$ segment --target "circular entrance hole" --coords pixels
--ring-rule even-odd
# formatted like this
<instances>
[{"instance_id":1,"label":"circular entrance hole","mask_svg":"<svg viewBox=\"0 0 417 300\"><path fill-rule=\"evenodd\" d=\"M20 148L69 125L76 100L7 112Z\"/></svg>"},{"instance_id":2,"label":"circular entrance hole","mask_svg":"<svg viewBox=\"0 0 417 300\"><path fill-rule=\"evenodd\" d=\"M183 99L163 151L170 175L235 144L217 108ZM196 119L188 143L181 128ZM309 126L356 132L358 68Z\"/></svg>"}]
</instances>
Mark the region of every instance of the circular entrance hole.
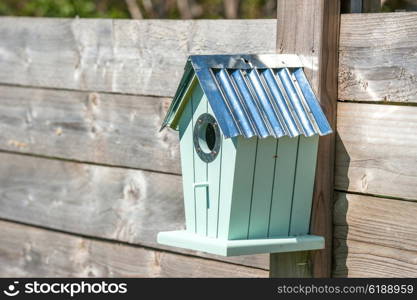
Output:
<instances>
[{"instance_id":1,"label":"circular entrance hole","mask_svg":"<svg viewBox=\"0 0 417 300\"><path fill-rule=\"evenodd\" d=\"M215 119L212 115L205 113L198 118L194 128L194 143L195 149L197 153L202 160L206 162L210 162L214 160L219 152L220 144L220 134L219 129L217 123Z\"/></svg>"}]
</instances>

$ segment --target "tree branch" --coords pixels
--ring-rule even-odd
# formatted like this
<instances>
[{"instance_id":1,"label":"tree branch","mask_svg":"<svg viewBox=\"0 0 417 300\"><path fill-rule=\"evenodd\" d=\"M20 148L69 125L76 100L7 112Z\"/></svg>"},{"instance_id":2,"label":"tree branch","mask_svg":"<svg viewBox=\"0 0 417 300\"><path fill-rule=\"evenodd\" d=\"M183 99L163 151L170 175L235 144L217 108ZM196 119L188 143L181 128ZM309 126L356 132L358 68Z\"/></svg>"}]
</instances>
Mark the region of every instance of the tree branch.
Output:
<instances>
[{"instance_id":1,"label":"tree branch","mask_svg":"<svg viewBox=\"0 0 417 300\"><path fill-rule=\"evenodd\" d=\"M139 6L136 1L137 0L125 0L127 7L132 19L143 19L143 16Z\"/></svg>"},{"instance_id":2,"label":"tree branch","mask_svg":"<svg viewBox=\"0 0 417 300\"><path fill-rule=\"evenodd\" d=\"M226 18L230 19L234 19L238 17L239 5L240 0L224 0L224 4L225 14Z\"/></svg>"},{"instance_id":3,"label":"tree branch","mask_svg":"<svg viewBox=\"0 0 417 300\"><path fill-rule=\"evenodd\" d=\"M188 0L177 0L177 6L180 13L182 19L192 19L193 17L190 6Z\"/></svg>"}]
</instances>

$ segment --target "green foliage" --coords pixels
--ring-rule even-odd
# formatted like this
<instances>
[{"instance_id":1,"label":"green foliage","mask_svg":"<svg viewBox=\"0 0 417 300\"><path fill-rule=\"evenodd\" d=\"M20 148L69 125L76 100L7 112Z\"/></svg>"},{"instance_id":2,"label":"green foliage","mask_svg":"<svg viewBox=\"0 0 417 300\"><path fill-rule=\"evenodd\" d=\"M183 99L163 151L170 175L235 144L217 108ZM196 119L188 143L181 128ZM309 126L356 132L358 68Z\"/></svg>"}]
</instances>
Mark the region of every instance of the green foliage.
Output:
<instances>
[{"instance_id":1,"label":"green foliage","mask_svg":"<svg viewBox=\"0 0 417 300\"><path fill-rule=\"evenodd\" d=\"M77 16L87 18L101 17L102 18L128 18L130 17L125 5L124 1L104 0L100 1L92 0L24 0L17 1L13 0L1 0L0 5L0 15L28 16L43 17L75 17Z\"/></svg>"},{"instance_id":2,"label":"green foliage","mask_svg":"<svg viewBox=\"0 0 417 300\"><path fill-rule=\"evenodd\" d=\"M416 11L417 9L417 0L385 0L382 7L382 12L407 11Z\"/></svg>"},{"instance_id":3,"label":"green foliage","mask_svg":"<svg viewBox=\"0 0 417 300\"><path fill-rule=\"evenodd\" d=\"M103 18L131 18L127 4L125 0L0 0L0 15L47 17L60 17ZM177 0L135 0L144 18L162 18L177 19L182 17ZM238 11L239 18L254 18L275 17L276 9L276 0L240 0ZM224 8L225 2L222 0L188 0L188 6L194 18L212 19L225 17Z\"/></svg>"},{"instance_id":4,"label":"green foliage","mask_svg":"<svg viewBox=\"0 0 417 300\"><path fill-rule=\"evenodd\" d=\"M83 18L131 18L131 14L128 7L126 0L0 0L0 15L47 17L67 17L71 18L77 16ZM180 0L136 0L136 4L141 13L144 18L170 19L189 18L190 14L186 17L179 7ZM237 11L238 18L276 18L276 0L233 0L239 3ZM193 19L208 19L225 18L225 6L227 2L232 0L187 0L186 3ZM400 10L414 11L417 10L417 0L385 0L381 10L384 12L390 12Z\"/></svg>"},{"instance_id":5,"label":"green foliage","mask_svg":"<svg viewBox=\"0 0 417 300\"><path fill-rule=\"evenodd\" d=\"M268 1L264 0L253 0L251 1L242 1L241 6L241 10L243 15L247 18L261 18L265 16L263 15L268 15L268 12L264 11L266 7L267 9L268 7ZM275 8L273 8L274 10L275 12Z\"/></svg>"},{"instance_id":6,"label":"green foliage","mask_svg":"<svg viewBox=\"0 0 417 300\"><path fill-rule=\"evenodd\" d=\"M207 0L205 1L198 1L202 8L202 13L200 17L201 18L206 19L210 19L223 18L223 14L222 16L223 11L222 0Z\"/></svg>"},{"instance_id":7,"label":"green foliage","mask_svg":"<svg viewBox=\"0 0 417 300\"><path fill-rule=\"evenodd\" d=\"M58 15L64 17L69 17L73 16L77 14L77 8L71 0L58 0L54 1L44 0L35 0L27 2L22 8L21 11L23 15L46 16L53 16ZM79 9L84 13L89 13L94 10L94 5L89 1L83 1L82 5L78 5Z\"/></svg>"}]
</instances>

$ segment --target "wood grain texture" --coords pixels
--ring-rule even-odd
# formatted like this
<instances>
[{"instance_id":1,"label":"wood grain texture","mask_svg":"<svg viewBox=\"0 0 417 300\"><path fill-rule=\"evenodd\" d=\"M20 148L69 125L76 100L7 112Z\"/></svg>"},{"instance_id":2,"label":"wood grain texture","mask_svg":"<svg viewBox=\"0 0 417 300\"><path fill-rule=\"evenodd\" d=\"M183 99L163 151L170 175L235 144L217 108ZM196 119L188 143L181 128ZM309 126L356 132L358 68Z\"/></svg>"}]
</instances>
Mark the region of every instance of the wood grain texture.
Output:
<instances>
[{"instance_id":1,"label":"wood grain texture","mask_svg":"<svg viewBox=\"0 0 417 300\"><path fill-rule=\"evenodd\" d=\"M343 14L340 31L339 74L338 97L342 100L369 101L417 102L417 84L417 58L415 54L417 45L417 12L407 12L405 13L356 14Z\"/></svg>"},{"instance_id":2,"label":"wood grain texture","mask_svg":"<svg viewBox=\"0 0 417 300\"><path fill-rule=\"evenodd\" d=\"M59 233L18 224L0 221L1 232L0 237L0 253L1 277L267 277L267 271L205 259L138 247L133 247L119 244L88 239L67 234Z\"/></svg>"},{"instance_id":3,"label":"wood grain texture","mask_svg":"<svg viewBox=\"0 0 417 300\"><path fill-rule=\"evenodd\" d=\"M336 199L334 209L335 238L353 240L376 245L407 251L417 251L417 203L413 202L359 195L342 193L336 193L335 197Z\"/></svg>"},{"instance_id":4,"label":"wood grain texture","mask_svg":"<svg viewBox=\"0 0 417 300\"><path fill-rule=\"evenodd\" d=\"M413 251L407 251L351 240L347 240L335 239L334 244L334 264L332 276L335 277L392 277L396 278L409 277L415 278L417 274L417 252Z\"/></svg>"},{"instance_id":5,"label":"wood grain texture","mask_svg":"<svg viewBox=\"0 0 417 300\"><path fill-rule=\"evenodd\" d=\"M0 153L0 207L0 218L22 222L59 230L157 248L166 248L156 243L156 236L159 231L184 229L184 217L181 176L135 170L100 166L12 154ZM267 255L244 256L232 258L218 257L171 247L170 250L214 258L267 269L269 264Z\"/></svg>"},{"instance_id":6,"label":"wood grain texture","mask_svg":"<svg viewBox=\"0 0 417 300\"><path fill-rule=\"evenodd\" d=\"M305 66L305 71L308 78L332 127L335 128L336 122L337 84L338 49L340 13L340 1L310 0L278 0L277 49L278 53L295 53L301 55ZM312 253L312 276L317 277L329 277L331 272L332 216L333 190L334 174L333 176L335 144L335 134L320 138L316 175L315 191L313 196L312 217L310 228L310 233L326 237L326 249ZM291 268L287 276L298 275L290 273Z\"/></svg>"},{"instance_id":7,"label":"wood grain texture","mask_svg":"<svg viewBox=\"0 0 417 300\"><path fill-rule=\"evenodd\" d=\"M170 130L158 132L170 100L166 98L137 96L129 96L116 94L96 93L4 86L0 86L0 149L17 152L37 154L45 156L83 161L180 174L179 157L179 141L177 132Z\"/></svg>"},{"instance_id":8,"label":"wood grain texture","mask_svg":"<svg viewBox=\"0 0 417 300\"><path fill-rule=\"evenodd\" d=\"M274 275L273 278L287 278L290 276L296 278L311 278L312 274L311 265L311 252L307 251L300 251L298 252L289 252L271 255L270 264L270 273Z\"/></svg>"},{"instance_id":9,"label":"wood grain texture","mask_svg":"<svg viewBox=\"0 0 417 300\"><path fill-rule=\"evenodd\" d=\"M27 18L1 17L0 22L0 38L8 42L0 44L0 83L104 92L114 92L160 96L173 96L183 71L187 56L191 54L254 53L274 53L276 48L276 20L191 20L185 21L163 20L60 19L53 18Z\"/></svg>"},{"instance_id":10,"label":"wood grain texture","mask_svg":"<svg viewBox=\"0 0 417 300\"><path fill-rule=\"evenodd\" d=\"M334 257L333 276L338 277L417 277L417 222L416 218L417 210L417 203L413 202L342 193L335 193L336 201L334 207L334 222L335 226L334 235Z\"/></svg>"},{"instance_id":11,"label":"wood grain texture","mask_svg":"<svg viewBox=\"0 0 417 300\"><path fill-rule=\"evenodd\" d=\"M417 142L416 138L417 126L417 107L407 106L346 103L338 103L338 129L335 181L335 188L341 190L417 200L417 171L415 167L417 162Z\"/></svg>"}]
</instances>

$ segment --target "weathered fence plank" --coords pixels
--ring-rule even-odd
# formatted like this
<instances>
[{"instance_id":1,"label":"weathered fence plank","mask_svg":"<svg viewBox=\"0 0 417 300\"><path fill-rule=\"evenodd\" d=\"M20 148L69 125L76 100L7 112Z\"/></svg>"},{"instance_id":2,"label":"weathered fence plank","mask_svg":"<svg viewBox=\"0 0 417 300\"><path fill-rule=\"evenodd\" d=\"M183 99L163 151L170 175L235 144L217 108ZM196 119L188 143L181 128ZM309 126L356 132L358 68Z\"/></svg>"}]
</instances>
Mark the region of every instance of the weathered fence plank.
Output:
<instances>
[{"instance_id":1,"label":"weathered fence plank","mask_svg":"<svg viewBox=\"0 0 417 300\"><path fill-rule=\"evenodd\" d=\"M5 106L2 107L2 112L7 112L6 116L2 118L2 125L9 130L2 130L2 149L34 153L72 159L77 159L75 152L77 148L68 144L73 142L80 147L85 147L85 151L80 151L78 160L82 160L106 164L126 166L176 173L179 173L177 144L167 142L172 140L172 135L165 133L158 134L154 130L157 126L163 112L156 115L149 116L147 124L143 123L138 119L146 117L141 114L142 110L147 113L152 112L157 112L158 107L162 109L159 103L163 103L165 100L154 98L157 103L153 108L150 102L151 98L143 98L136 100L132 98L120 96L99 95L103 99L101 109L95 109L92 117L103 118L101 122L111 119L113 123L117 122L119 125L109 124L116 127L124 125L123 127L112 129L107 129L106 132L95 134L88 130L95 130L96 128L88 124L83 128L71 127L71 124L67 124L67 129L63 128L54 124L45 124L41 126L38 124L32 128L27 127L25 133L23 130L27 125L22 124L20 119L23 112L23 108L19 108L19 104L10 111L10 107L6 110ZM74 113L73 118L78 118L82 116L77 114L77 106L79 110L83 97L87 98L87 94L71 94L71 92L63 93L63 96L58 95L59 91L43 91L35 92L33 89L33 99L25 99L25 95L16 89L16 95L7 92L3 86L1 103L8 106L12 100L25 103L27 109L33 106L40 108L44 101L47 105L53 100L50 96L56 97L58 99L80 95L72 100L62 100L62 103L69 103L65 108ZM336 172L337 189L346 189L349 185L352 187L357 186L352 190L373 193L381 193L385 195L392 195L387 191L369 190L369 184L363 184L360 176L355 176L352 172L362 168L347 168L345 158L339 159ZM134 117L134 112L130 111L123 111L123 115L118 115L115 107L118 101L123 98L120 103L125 103L133 108L139 115L139 117ZM141 126L137 128L137 138L135 139L134 134L130 131L116 132L128 124L132 115L134 118L132 128L141 122ZM404 195L404 191L414 188L414 185L407 184L405 189L398 189L399 194L394 192L393 196L402 197L414 197L417 193L412 189L411 194ZM353 142L358 141L359 137L362 141L365 137L359 136L347 126L346 130L350 131ZM48 108L54 113L62 113L61 106L57 107L55 103ZM104 138L110 139L117 136L121 144L111 143ZM369 149L368 145L363 144L361 147L358 142L356 146L363 151ZM18 120L7 117L8 113L20 115ZM41 143L35 143L42 137L49 137L43 141L46 147L42 147ZM46 131L52 130L45 135L36 133L37 129ZM392 188L396 189L396 185L385 185L381 188ZM21 76L16 72L9 73L10 77ZM92 123L87 119L91 117L86 114L83 121ZM36 124L38 120L32 116L32 120L27 120ZM156 135L149 135L145 138L141 133L147 134L151 132ZM0 25L10 18L1 18ZM388 16L388 19L397 18L389 14L383 14ZM369 17L373 20L379 14L374 14ZM386 148L376 147L381 153ZM351 174L348 181L346 174L347 170ZM338 152L338 158L343 157L343 153ZM413 152L408 152L404 154L410 157ZM348 32L345 32L345 38L342 38L342 44L348 34ZM111 107L112 111L111 115L106 109ZM126 124L121 124L123 118L126 118ZM385 134L385 131L378 130L379 134ZM387 155L395 156L387 151L385 151ZM19 125L15 127L13 122L18 122ZM344 143L347 143L346 138L342 137ZM152 124L152 128L143 126ZM395 157L390 157L390 164L392 164L391 158L395 160ZM396 179L403 179L405 176L400 176ZM369 165L370 161L361 162ZM71 22L68 20L61 20L61 22ZM136 107L142 104L143 102L143 108ZM152 118L159 121L151 122ZM401 163L406 167L411 165ZM339 144L338 149L344 148ZM139 144L144 146L138 149ZM358 18L362 18L358 15L354 16ZM344 14L342 19L347 18ZM362 42L364 47L366 42ZM106 147L101 147L102 143ZM152 145L157 146L152 149ZM7 62L0 59L1 62ZM100 128L104 131L106 128ZM63 134L59 136L62 130ZM68 138L71 133L71 139ZM121 138L122 135L127 138ZM358 31L359 27L354 30ZM367 188L363 189L362 185ZM52 20L57 22L60 20ZM397 156L397 160L401 159ZM354 163L362 163L358 161ZM365 179L369 180L369 176ZM406 13L414 15L413 13ZM31 117L29 110L29 117ZM51 20L45 20L51 22Z\"/></svg>"},{"instance_id":2,"label":"weathered fence plank","mask_svg":"<svg viewBox=\"0 0 417 300\"><path fill-rule=\"evenodd\" d=\"M268 277L267 271L246 267L205 259L138 247L134 247L108 242L93 240L12 223L0 221L1 232L0 239L0 261L2 277Z\"/></svg>"},{"instance_id":3,"label":"weathered fence plank","mask_svg":"<svg viewBox=\"0 0 417 300\"><path fill-rule=\"evenodd\" d=\"M417 58L415 54L417 46L417 12L407 12L405 13L358 14L348 14L342 15L340 34L339 75L338 97L343 100L372 101L417 102Z\"/></svg>"},{"instance_id":4,"label":"weathered fence plank","mask_svg":"<svg viewBox=\"0 0 417 300\"><path fill-rule=\"evenodd\" d=\"M417 203L413 202L359 195L342 193L336 193L334 209L335 238L353 240L366 243L408 251L417 251Z\"/></svg>"},{"instance_id":5,"label":"weathered fence plank","mask_svg":"<svg viewBox=\"0 0 417 300\"><path fill-rule=\"evenodd\" d=\"M0 36L9 42L0 44L0 83L45 87L167 96L173 95L187 55L193 53L274 53L276 40L270 38L276 34L276 20L215 20L185 21L151 20L146 21L65 19L42 19L1 17L0 22ZM413 50L417 46L416 31L417 12L362 15L361 14L343 14L341 20L339 70L339 99L346 100L386 101L401 101L416 102L415 78L417 74L417 64ZM245 35L248 39L240 39Z\"/></svg>"},{"instance_id":6,"label":"weathered fence plank","mask_svg":"<svg viewBox=\"0 0 417 300\"><path fill-rule=\"evenodd\" d=\"M338 103L338 140L336 148L335 188L341 190L417 200L417 170L416 166L417 160L417 141L416 137L417 127L417 107L411 106L404 106L372 104Z\"/></svg>"},{"instance_id":7,"label":"weathered fence plank","mask_svg":"<svg viewBox=\"0 0 417 300\"><path fill-rule=\"evenodd\" d=\"M180 174L178 133L171 131L158 132L170 99L165 98L96 93L7 86L0 86L0 149L82 161L144 169L170 173Z\"/></svg>"},{"instance_id":8,"label":"weathered fence plank","mask_svg":"<svg viewBox=\"0 0 417 300\"><path fill-rule=\"evenodd\" d=\"M173 173L180 173L177 134L169 131L158 133L161 118L169 100L165 98L146 97L26 88L20 87L0 86L0 149L44 155L54 157ZM414 138L414 133L417 129L417 108L400 106L385 106L366 104L341 103L338 112L339 119L336 167L336 188L351 191L417 199L417 187L410 183L417 180L417 174L413 165L417 158L417 145ZM386 185L386 178L396 183Z\"/></svg>"},{"instance_id":9,"label":"weathered fence plank","mask_svg":"<svg viewBox=\"0 0 417 300\"><path fill-rule=\"evenodd\" d=\"M417 275L417 252L400 250L352 240L347 240L335 239L334 244L334 266L332 276L335 277L410 277L415 278Z\"/></svg>"},{"instance_id":10,"label":"weathered fence plank","mask_svg":"<svg viewBox=\"0 0 417 300\"><path fill-rule=\"evenodd\" d=\"M156 236L159 231L184 229L184 223L181 176L135 170L100 166L12 154L0 153L0 207L0 218L12 220L85 235L92 236L157 248L166 248L156 243ZM223 259L238 263L267 269L269 266L268 255L253 255ZM215 257L204 254L176 248L170 250L208 257Z\"/></svg>"},{"instance_id":11,"label":"weathered fence plank","mask_svg":"<svg viewBox=\"0 0 417 300\"><path fill-rule=\"evenodd\" d=\"M335 240L333 277L417 277L417 222L416 218L417 210L417 203L405 201L342 193L335 193L336 200L334 208L334 221L335 225L334 234Z\"/></svg>"},{"instance_id":12,"label":"weathered fence plank","mask_svg":"<svg viewBox=\"0 0 417 300\"><path fill-rule=\"evenodd\" d=\"M175 91L188 55L200 53L208 54L227 53L274 53L276 48L276 20L197 20L192 21L156 20L66 19L1 17L0 22L0 37L8 43L0 43L0 83L92 91L114 92L160 96L172 96Z\"/></svg>"}]
</instances>

